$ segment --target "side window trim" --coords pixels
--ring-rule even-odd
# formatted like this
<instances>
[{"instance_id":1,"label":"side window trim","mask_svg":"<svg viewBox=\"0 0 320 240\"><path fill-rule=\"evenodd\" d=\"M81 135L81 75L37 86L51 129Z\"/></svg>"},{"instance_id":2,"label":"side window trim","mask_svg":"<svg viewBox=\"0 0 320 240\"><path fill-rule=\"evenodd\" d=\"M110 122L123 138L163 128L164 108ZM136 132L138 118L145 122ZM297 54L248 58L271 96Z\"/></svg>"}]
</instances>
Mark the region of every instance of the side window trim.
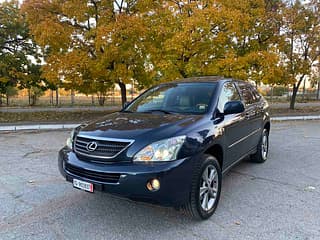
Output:
<instances>
[{"instance_id":1,"label":"side window trim","mask_svg":"<svg viewBox=\"0 0 320 240\"><path fill-rule=\"evenodd\" d=\"M232 83L237 92L241 102L242 100L243 102L243 99L238 87L235 81L230 81L230 83Z\"/></svg>"},{"instance_id":2,"label":"side window trim","mask_svg":"<svg viewBox=\"0 0 320 240\"><path fill-rule=\"evenodd\" d=\"M246 107L246 104L244 99L241 93L241 90L239 86L239 82L237 81L235 82L234 83L234 84L237 90L240 97L240 99L245 107Z\"/></svg>"}]
</instances>

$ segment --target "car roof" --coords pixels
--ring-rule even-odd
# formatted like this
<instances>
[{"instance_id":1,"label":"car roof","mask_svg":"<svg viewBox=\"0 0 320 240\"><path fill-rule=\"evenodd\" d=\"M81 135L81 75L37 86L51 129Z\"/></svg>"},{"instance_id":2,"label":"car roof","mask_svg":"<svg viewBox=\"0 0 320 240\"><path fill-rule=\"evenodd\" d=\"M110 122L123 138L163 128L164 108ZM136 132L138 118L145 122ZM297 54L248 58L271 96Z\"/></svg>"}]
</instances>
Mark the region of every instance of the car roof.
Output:
<instances>
[{"instance_id":1,"label":"car roof","mask_svg":"<svg viewBox=\"0 0 320 240\"><path fill-rule=\"evenodd\" d=\"M200 76L198 77L194 77L186 78L175 80L169 83L190 83L207 82L215 82L227 80L232 80L221 76Z\"/></svg>"},{"instance_id":2,"label":"car roof","mask_svg":"<svg viewBox=\"0 0 320 240\"><path fill-rule=\"evenodd\" d=\"M241 80L231 78L220 76L201 76L197 77L192 77L179 79L168 82L160 83L159 85L177 84L180 83L205 83L216 82L222 84L225 82L230 81L238 83L247 84L251 85L249 82Z\"/></svg>"}]
</instances>

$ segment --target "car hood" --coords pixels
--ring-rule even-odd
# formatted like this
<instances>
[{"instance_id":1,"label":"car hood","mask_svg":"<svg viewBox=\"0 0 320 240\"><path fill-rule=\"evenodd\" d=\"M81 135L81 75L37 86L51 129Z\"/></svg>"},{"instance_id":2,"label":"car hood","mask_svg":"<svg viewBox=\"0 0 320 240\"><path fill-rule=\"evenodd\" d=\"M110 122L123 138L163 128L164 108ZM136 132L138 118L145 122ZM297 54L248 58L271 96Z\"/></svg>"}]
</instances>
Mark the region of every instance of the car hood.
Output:
<instances>
[{"instance_id":1,"label":"car hood","mask_svg":"<svg viewBox=\"0 0 320 240\"><path fill-rule=\"evenodd\" d=\"M80 131L80 134L91 136L102 137L125 139L134 139L141 138L145 140L151 137L154 139L161 139L173 136L183 129L193 124L203 117L200 115L192 115L170 114L141 113L128 113L116 112L108 115L94 122L84 126Z\"/></svg>"}]
</instances>

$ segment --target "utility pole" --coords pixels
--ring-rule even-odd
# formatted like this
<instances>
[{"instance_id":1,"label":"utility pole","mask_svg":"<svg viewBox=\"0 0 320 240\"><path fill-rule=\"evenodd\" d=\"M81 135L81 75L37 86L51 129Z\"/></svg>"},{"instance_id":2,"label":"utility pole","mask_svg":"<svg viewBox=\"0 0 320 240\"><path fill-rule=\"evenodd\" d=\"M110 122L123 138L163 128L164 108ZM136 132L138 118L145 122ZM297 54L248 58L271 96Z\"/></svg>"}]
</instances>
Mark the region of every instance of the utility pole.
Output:
<instances>
[{"instance_id":1,"label":"utility pole","mask_svg":"<svg viewBox=\"0 0 320 240\"><path fill-rule=\"evenodd\" d=\"M56 91L56 105L58 108L59 104L59 87L57 86L55 93Z\"/></svg>"},{"instance_id":2,"label":"utility pole","mask_svg":"<svg viewBox=\"0 0 320 240\"><path fill-rule=\"evenodd\" d=\"M320 100L320 78L319 76L318 82L317 95L317 100Z\"/></svg>"},{"instance_id":3,"label":"utility pole","mask_svg":"<svg viewBox=\"0 0 320 240\"><path fill-rule=\"evenodd\" d=\"M134 90L134 79L132 79L131 88L131 102L133 100Z\"/></svg>"},{"instance_id":4,"label":"utility pole","mask_svg":"<svg viewBox=\"0 0 320 240\"><path fill-rule=\"evenodd\" d=\"M75 93L74 89L71 89L71 105L74 105L75 101Z\"/></svg>"},{"instance_id":5,"label":"utility pole","mask_svg":"<svg viewBox=\"0 0 320 240\"><path fill-rule=\"evenodd\" d=\"M306 85L306 78L304 79L303 88L303 99L302 97L303 101L305 99Z\"/></svg>"},{"instance_id":6,"label":"utility pole","mask_svg":"<svg viewBox=\"0 0 320 240\"><path fill-rule=\"evenodd\" d=\"M319 57L318 64L318 79L317 94L317 100L320 100L320 59Z\"/></svg>"}]
</instances>

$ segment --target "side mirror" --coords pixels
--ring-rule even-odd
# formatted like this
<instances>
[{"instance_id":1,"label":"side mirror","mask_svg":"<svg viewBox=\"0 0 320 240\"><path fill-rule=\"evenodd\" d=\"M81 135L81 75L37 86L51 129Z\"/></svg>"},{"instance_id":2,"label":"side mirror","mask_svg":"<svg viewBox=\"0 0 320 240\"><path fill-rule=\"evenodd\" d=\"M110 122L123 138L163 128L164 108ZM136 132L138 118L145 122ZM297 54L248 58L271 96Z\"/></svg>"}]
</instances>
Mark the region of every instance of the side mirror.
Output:
<instances>
[{"instance_id":1,"label":"side mirror","mask_svg":"<svg viewBox=\"0 0 320 240\"><path fill-rule=\"evenodd\" d=\"M244 106L242 102L240 101L230 101L226 103L224 107L224 115L235 114L244 112Z\"/></svg>"}]
</instances>

